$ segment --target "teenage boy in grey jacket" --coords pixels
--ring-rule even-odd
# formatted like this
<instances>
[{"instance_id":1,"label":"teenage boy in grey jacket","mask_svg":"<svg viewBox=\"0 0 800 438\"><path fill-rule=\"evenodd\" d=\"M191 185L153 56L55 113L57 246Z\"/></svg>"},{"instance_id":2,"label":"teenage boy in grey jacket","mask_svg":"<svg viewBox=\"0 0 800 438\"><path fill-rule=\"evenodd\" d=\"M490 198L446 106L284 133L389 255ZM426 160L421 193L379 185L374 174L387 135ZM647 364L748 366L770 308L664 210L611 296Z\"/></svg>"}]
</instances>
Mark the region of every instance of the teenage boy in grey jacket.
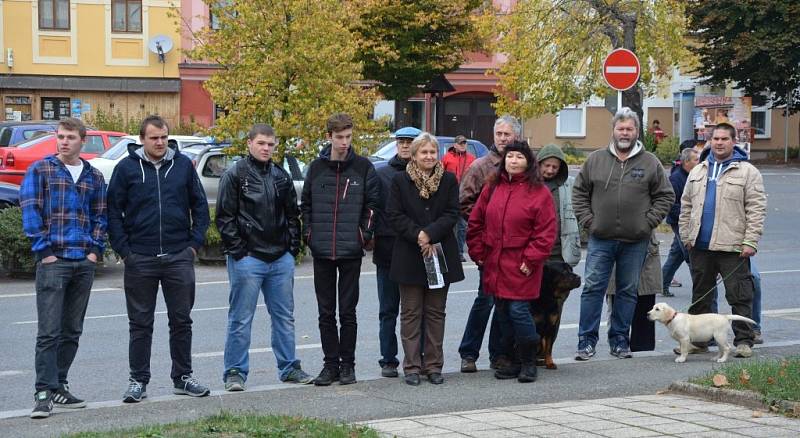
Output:
<instances>
[{"instance_id":1,"label":"teenage boy in grey jacket","mask_svg":"<svg viewBox=\"0 0 800 438\"><path fill-rule=\"evenodd\" d=\"M639 278L646 255L651 231L664 219L674 200L674 193L660 162L652 153L645 151L642 143L637 140L640 128L638 115L625 106L612 119L613 137L609 147L594 152L588 157L576 179L573 189L573 207L579 223L590 231L580 312L578 349L575 360L587 360L595 354L604 297L612 269L616 266L616 292L608 334L610 353L619 358L631 358L629 331L636 304Z\"/></svg>"}]
</instances>

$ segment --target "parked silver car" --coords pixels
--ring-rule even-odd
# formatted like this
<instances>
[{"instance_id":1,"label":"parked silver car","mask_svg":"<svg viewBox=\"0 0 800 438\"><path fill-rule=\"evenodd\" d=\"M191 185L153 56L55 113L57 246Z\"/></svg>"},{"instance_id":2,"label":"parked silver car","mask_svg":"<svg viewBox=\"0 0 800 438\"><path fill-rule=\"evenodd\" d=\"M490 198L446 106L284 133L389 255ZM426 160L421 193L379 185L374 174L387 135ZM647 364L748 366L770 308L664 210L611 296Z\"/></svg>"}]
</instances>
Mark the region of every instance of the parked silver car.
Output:
<instances>
[{"instance_id":1,"label":"parked silver car","mask_svg":"<svg viewBox=\"0 0 800 438\"><path fill-rule=\"evenodd\" d=\"M235 155L225 155L224 146L216 145L199 144L188 146L182 149L181 152L192 160L194 164L201 182L204 188L210 206L215 206L217 197L219 182L221 177L227 169L232 167L242 157ZM298 162L301 170L299 174L290 170L287 160L284 160L283 167L290 175L293 175L293 182L299 204L302 191L306 167L303 162Z\"/></svg>"}]
</instances>

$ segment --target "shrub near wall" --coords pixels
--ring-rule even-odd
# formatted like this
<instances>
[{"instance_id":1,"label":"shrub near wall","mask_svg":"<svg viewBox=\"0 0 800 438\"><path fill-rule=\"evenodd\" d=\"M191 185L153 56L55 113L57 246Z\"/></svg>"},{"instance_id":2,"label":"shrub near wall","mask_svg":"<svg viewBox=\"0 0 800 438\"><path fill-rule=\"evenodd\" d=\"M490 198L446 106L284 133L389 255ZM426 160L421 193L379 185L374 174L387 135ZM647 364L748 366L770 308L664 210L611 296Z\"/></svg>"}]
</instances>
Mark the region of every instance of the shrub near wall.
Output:
<instances>
[{"instance_id":1,"label":"shrub near wall","mask_svg":"<svg viewBox=\"0 0 800 438\"><path fill-rule=\"evenodd\" d=\"M25 236L22 225L22 210L18 207L12 207L0 210L0 263L9 274L13 276L31 276L35 271L35 259L32 252L29 239Z\"/></svg>"}]
</instances>

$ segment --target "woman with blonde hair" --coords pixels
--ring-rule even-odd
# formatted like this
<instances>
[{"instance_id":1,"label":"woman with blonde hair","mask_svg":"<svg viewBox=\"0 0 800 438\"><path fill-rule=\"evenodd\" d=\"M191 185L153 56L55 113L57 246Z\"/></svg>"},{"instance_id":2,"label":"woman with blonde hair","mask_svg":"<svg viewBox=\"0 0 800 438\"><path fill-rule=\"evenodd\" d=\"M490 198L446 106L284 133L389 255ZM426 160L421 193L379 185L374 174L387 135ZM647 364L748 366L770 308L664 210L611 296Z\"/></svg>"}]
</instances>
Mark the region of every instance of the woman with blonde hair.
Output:
<instances>
[{"instance_id":1,"label":"woman with blonde hair","mask_svg":"<svg viewBox=\"0 0 800 438\"><path fill-rule=\"evenodd\" d=\"M397 234L392 256L390 278L399 284L401 303L401 339L404 352L403 366L406 383L413 386L420 385L420 375L425 375L432 384L442 384L443 348L446 297L450 284L464 279L456 241L453 229L459 217L458 184L454 175L445 171L438 159L438 141L431 134L424 132L415 138L411 145L412 156L404 172L398 174L393 178L386 211L387 220ZM445 261L440 266L443 272L441 287L430 285L424 260L425 256Z\"/></svg>"}]
</instances>

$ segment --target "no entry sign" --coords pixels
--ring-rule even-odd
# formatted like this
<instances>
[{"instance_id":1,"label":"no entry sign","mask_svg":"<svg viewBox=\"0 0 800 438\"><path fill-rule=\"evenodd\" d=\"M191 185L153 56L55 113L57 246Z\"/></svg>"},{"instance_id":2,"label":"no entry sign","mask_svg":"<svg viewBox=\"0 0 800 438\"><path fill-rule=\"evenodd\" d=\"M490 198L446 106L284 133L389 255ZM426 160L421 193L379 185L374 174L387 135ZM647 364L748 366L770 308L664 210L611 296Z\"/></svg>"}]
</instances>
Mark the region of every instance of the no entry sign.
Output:
<instances>
[{"instance_id":1,"label":"no entry sign","mask_svg":"<svg viewBox=\"0 0 800 438\"><path fill-rule=\"evenodd\" d=\"M611 52L606 58L603 64L603 75L608 85L612 88L618 91L624 91L634 86L640 77L640 64L636 55L630 50L619 48Z\"/></svg>"}]
</instances>

